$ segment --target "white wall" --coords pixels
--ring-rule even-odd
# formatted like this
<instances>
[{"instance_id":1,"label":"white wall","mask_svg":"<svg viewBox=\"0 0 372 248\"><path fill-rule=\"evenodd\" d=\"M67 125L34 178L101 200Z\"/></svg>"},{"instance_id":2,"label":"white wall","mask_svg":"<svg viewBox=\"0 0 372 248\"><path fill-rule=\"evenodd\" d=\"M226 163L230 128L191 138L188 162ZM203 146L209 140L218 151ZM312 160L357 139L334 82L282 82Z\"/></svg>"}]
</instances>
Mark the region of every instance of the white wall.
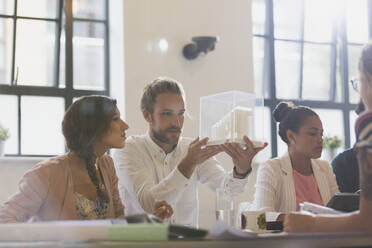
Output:
<instances>
[{"instance_id":1,"label":"white wall","mask_svg":"<svg viewBox=\"0 0 372 248\"><path fill-rule=\"evenodd\" d=\"M124 15L125 91L125 115L130 127L129 134L137 134L146 132L147 127L139 109L139 103L143 87L158 76L168 76L176 79L183 83L186 93L189 114L194 118L190 120L185 120L184 131L185 136L196 137L199 133L199 100L201 96L232 90L241 90L253 93L252 37L251 32L251 0L124 0ZM191 41L192 36L219 36L219 41L216 45L215 50L190 62L183 57L182 52L183 46ZM199 198L201 206L200 213L200 226L206 228L211 226L214 222L214 195L207 189L201 186ZM161 52L158 46L159 39L166 39L168 43L168 52ZM225 168L231 168L231 164L225 164ZM226 160L226 156L222 160Z\"/></svg>"},{"instance_id":2,"label":"white wall","mask_svg":"<svg viewBox=\"0 0 372 248\"><path fill-rule=\"evenodd\" d=\"M121 112L121 116L125 119L124 98L125 91L124 84L124 75L125 71L123 70L124 64L124 49L123 45L124 41L124 19L123 14L124 8L123 6L124 4L122 0L110 0L109 9L110 16L109 20L110 54L110 94L113 98L117 99L117 106Z\"/></svg>"}]
</instances>

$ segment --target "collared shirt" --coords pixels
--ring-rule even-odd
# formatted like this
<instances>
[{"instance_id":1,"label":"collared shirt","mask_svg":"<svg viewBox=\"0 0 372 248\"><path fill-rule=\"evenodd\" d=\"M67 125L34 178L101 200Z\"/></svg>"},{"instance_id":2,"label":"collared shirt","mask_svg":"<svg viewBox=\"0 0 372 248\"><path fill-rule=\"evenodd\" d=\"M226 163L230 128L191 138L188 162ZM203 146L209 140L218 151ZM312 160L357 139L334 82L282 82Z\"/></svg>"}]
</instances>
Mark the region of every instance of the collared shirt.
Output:
<instances>
[{"instance_id":1,"label":"collared shirt","mask_svg":"<svg viewBox=\"0 0 372 248\"><path fill-rule=\"evenodd\" d=\"M147 134L140 136L132 136L127 140L124 148L116 151L114 154L114 161L119 179L119 189L126 211L126 215L141 213L145 212L152 213L154 209L155 202L164 200L173 207L174 213L170 221L179 224L198 227L198 199L197 182L204 184L213 190L224 187L229 192L235 195L243 192L248 179L237 179L233 177L232 171L227 172L220 166L215 158L211 158L197 166L191 177L188 179L178 170L178 166L182 160L187 154L189 145L193 140L181 137L175 149L171 152L167 154ZM212 211L215 211L214 206L210 206Z\"/></svg>"}]
</instances>

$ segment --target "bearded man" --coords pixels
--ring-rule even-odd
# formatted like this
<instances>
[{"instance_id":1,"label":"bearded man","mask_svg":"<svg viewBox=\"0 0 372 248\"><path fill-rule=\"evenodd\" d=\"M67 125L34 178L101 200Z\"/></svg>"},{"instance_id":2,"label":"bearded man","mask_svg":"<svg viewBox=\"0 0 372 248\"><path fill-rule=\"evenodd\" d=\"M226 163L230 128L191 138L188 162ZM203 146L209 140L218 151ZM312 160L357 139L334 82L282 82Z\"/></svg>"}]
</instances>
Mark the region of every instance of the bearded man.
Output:
<instances>
[{"instance_id":1,"label":"bearded man","mask_svg":"<svg viewBox=\"0 0 372 248\"><path fill-rule=\"evenodd\" d=\"M245 136L246 149L243 149L238 143L226 143L222 145L205 146L209 138L199 139L189 139L181 136L186 109L185 104L185 96L182 85L174 79L161 77L156 79L145 87L141 100L141 109L144 118L148 123L149 128L147 134L132 136L128 138L124 149L118 150L114 153L114 161L119 179L119 189L122 201L126 207L125 211L127 215L146 212L152 213L154 209L154 202L164 200L172 206L174 213L170 219L170 223L198 227L198 195L197 186L198 182L204 184L214 191L218 188L224 188L231 194L242 193L248 180L248 176L251 171L251 164L254 156L268 144L255 148L250 140ZM225 171L213 156L221 152L225 152L233 159L234 169L229 172Z\"/></svg>"}]
</instances>

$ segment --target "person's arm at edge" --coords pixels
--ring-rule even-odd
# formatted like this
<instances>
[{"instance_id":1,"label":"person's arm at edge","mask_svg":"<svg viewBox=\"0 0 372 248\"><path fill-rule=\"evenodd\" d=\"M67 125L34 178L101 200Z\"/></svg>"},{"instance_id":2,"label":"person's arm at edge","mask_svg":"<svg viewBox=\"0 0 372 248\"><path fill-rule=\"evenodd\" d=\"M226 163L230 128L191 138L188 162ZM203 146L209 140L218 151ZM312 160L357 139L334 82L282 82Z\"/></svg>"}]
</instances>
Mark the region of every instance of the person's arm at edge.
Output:
<instances>
[{"instance_id":1,"label":"person's arm at edge","mask_svg":"<svg viewBox=\"0 0 372 248\"><path fill-rule=\"evenodd\" d=\"M50 168L42 168L40 166L31 169L24 174L19 183L17 192L13 195L6 201L0 206L0 223L10 223L25 222L35 215L42 205L47 195L50 180L49 179L50 174L48 170Z\"/></svg>"},{"instance_id":2,"label":"person's arm at edge","mask_svg":"<svg viewBox=\"0 0 372 248\"><path fill-rule=\"evenodd\" d=\"M290 233L301 233L310 232L314 233L319 232L365 232L367 229L361 213L358 211L356 212L339 215L327 215L317 216L299 213L290 213L286 215L284 222L284 231Z\"/></svg>"}]
</instances>

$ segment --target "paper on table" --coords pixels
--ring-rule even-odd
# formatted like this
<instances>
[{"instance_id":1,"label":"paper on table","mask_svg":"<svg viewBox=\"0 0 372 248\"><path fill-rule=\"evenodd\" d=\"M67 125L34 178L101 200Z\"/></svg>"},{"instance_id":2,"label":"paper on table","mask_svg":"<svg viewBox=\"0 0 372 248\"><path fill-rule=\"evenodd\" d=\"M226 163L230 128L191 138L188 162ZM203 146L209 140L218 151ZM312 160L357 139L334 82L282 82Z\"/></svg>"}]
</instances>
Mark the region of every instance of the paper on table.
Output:
<instances>
[{"instance_id":1,"label":"paper on table","mask_svg":"<svg viewBox=\"0 0 372 248\"><path fill-rule=\"evenodd\" d=\"M221 221L217 221L215 225L210 229L206 239L220 239L227 240L241 238L252 238L257 237L257 234L253 232L243 231L236 229L228 225Z\"/></svg>"},{"instance_id":2,"label":"paper on table","mask_svg":"<svg viewBox=\"0 0 372 248\"><path fill-rule=\"evenodd\" d=\"M316 204L307 202L302 202L304 203L300 203L301 211L302 212L309 212L313 214L342 214L343 212L338 211L331 208L326 207L321 205Z\"/></svg>"}]
</instances>

